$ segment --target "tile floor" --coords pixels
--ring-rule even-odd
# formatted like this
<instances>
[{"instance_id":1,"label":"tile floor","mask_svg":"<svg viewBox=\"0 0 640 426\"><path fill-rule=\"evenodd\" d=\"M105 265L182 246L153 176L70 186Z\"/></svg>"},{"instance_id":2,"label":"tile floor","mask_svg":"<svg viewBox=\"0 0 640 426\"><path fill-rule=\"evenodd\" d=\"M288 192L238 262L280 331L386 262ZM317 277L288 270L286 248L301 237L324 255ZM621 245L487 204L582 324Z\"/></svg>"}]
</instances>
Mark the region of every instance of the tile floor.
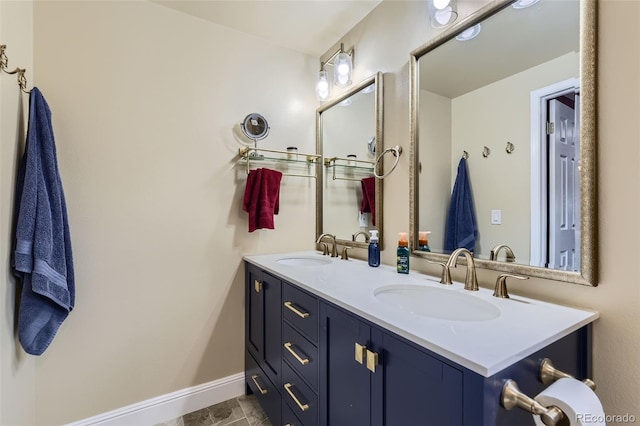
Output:
<instances>
[{"instance_id":1,"label":"tile floor","mask_svg":"<svg viewBox=\"0 0 640 426\"><path fill-rule=\"evenodd\" d=\"M258 403L254 395L246 395L226 401L220 403L185 415L168 421L155 426L273 426Z\"/></svg>"}]
</instances>

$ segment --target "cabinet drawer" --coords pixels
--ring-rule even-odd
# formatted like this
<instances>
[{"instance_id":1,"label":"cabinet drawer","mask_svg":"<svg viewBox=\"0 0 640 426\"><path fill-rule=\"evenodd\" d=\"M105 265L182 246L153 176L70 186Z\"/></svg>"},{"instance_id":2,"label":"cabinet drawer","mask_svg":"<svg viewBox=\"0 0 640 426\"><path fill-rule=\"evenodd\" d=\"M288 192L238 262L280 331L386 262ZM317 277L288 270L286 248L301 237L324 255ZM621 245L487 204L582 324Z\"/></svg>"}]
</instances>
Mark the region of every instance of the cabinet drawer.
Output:
<instances>
[{"instance_id":1,"label":"cabinet drawer","mask_svg":"<svg viewBox=\"0 0 640 426\"><path fill-rule=\"evenodd\" d=\"M285 426L302 426L301 422L295 415L291 409L283 399L282 402L282 424Z\"/></svg>"},{"instance_id":2,"label":"cabinet drawer","mask_svg":"<svg viewBox=\"0 0 640 426\"><path fill-rule=\"evenodd\" d=\"M256 396L261 406L271 422L275 425L280 424L281 420L281 396L276 388L269 379L249 352L245 350L245 381L247 385Z\"/></svg>"},{"instance_id":3,"label":"cabinet drawer","mask_svg":"<svg viewBox=\"0 0 640 426\"><path fill-rule=\"evenodd\" d=\"M309 338L312 342L317 343L318 339L318 328L319 324L318 317L318 301L316 297L311 295L288 284L283 283L283 316L286 320Z\"/></svg>"},{"instance_id":4,"label":"cabinet drawer","mask_svg":"<svg viewBox=\"0 0 640 426\"><path fill-rule=\"evenodd\" d=\"M317 347L299 333L288 324L284 322L283 329L283 357L289 364L302 378L306 380L311 387L316 390L318 389L318 351Z\"/></svg>"},{"instance_id":5,"label":"cabinet drawer","mask_svg":"<svg viewBox=\"0 0 640 426\"><path fill-rule=\"evenodd\" d=\"M282 368L283 377L282 386L282 396L291 410L300 420L304 426L314 426L318 425L318 417L319 413L318 404L318 397L308 385L284 362Z\"/></svg>"}]
</instances>

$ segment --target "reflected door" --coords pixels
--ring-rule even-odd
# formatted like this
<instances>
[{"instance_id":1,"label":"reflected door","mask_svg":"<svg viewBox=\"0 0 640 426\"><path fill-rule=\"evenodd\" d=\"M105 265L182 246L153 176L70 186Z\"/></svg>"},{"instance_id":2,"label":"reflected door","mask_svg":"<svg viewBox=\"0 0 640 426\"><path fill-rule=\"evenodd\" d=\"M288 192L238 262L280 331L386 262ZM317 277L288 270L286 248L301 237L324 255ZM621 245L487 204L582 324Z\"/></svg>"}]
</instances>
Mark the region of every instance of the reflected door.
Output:
<instances>
[{"instance_id":1,"label":"reflected door","mask_svg":"<svg viewBox=\"0 0 640 426\"><path fill-rule=\"evenodd\" d=\"M575 271L579 269L579 248L577 244L576 231L578 226L577 213L579 213L579 195L577 190L578 170L578 135L576 123L576 112L573 105L554 99L549 102L550 129L549 134L549 192L548 197L549 214L549 262L548 267L556 269Z\"/></svg>"}]
</instances>

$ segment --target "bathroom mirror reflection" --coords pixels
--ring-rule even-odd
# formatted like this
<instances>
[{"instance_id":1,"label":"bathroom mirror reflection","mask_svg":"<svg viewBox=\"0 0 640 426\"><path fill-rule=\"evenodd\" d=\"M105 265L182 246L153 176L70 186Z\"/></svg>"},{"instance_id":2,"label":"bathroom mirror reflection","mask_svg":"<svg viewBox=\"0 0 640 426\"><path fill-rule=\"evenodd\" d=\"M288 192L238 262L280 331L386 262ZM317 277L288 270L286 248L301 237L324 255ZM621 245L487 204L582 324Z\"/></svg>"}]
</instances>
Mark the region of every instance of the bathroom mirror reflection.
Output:
<instances>
[{"instance_id":1,"label":"bathroom mirror reflection","mask_svg":"<svg viewBox=\"0 0 640 426\"><path fill-rule=\"evenodd\" d=\"M476 233L474 251L477 266L578 283L595 285L595 142L595 2L576 0L540 0L522 9L517 2L502 1L491 4L435 39L411 53L411 117L413 156L411 208L412 254L441 262L453 250L450 237L457 227L474 222L468 215L448 215L461 158L466 157L468 184L475 209ZM431 252L420 251L417 244L419 231L431 231L429 242ZM506 245L496 257L492 251Z\"/></svg>"},{"instance_id":2,"label":"bathroom mirror reflection","mask_svg":"<svg viewBox=\"0 0 640 426\"><path fill-rule=\"evenodd\" d=\"M364 232L369 236L371 229L378 229L382 237L382 181L373 176L376 154L382 151L382 73L377 73L333 100L319 107L316 114L317 152L323 156L322 174L317 181L317 237L326 232L335 235L338 243L356 247L367 247L365 236L357 233ZM377 167L382 168L381 160Z\"/></svg>"}]
</instances>

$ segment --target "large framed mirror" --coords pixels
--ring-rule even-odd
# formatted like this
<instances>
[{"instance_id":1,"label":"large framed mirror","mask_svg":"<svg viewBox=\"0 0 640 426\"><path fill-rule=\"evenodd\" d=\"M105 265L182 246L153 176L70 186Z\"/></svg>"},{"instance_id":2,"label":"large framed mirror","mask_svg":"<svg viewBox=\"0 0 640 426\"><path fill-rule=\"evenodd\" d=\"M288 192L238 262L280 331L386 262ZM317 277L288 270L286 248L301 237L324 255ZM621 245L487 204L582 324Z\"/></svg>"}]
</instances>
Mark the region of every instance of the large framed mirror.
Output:
<instances>
[{"instance_id":1,"label":"large framed mirror","mask_svg":"<svg viewBox=\"0 0 640 426\"><path fill-rule=\"evenodd\" d=\"M411 216L410 225L412 255L439 262L445 261L452 250L470 241L477 267L587 285L597 285L596 120L596 2L591 0L500 1L491 3L411 53ZM418 241L419 231L430 231L429 251L421 251ZM462 244L458 238L461 228L472 237Z\"/></svg>"},{"instance_id":2,"label":"large framed mirror","mask_svg":"<svg viewBox=\"0 0 640 426\"><path fill-rule=\"evenodd\" d=\"M316 238L325 232L335 235L338 244L366 248L371 229L378 230L382 247L382 204L382 180L374 177L374 166L378 174L382 174L382 161L376 162L376 155L383 150L383 74L378 72L329 102L319 107L316 113L316 131L317 153L323 156L322 172L318 174L317 187Z\"/></svg>"}]
</instances>

